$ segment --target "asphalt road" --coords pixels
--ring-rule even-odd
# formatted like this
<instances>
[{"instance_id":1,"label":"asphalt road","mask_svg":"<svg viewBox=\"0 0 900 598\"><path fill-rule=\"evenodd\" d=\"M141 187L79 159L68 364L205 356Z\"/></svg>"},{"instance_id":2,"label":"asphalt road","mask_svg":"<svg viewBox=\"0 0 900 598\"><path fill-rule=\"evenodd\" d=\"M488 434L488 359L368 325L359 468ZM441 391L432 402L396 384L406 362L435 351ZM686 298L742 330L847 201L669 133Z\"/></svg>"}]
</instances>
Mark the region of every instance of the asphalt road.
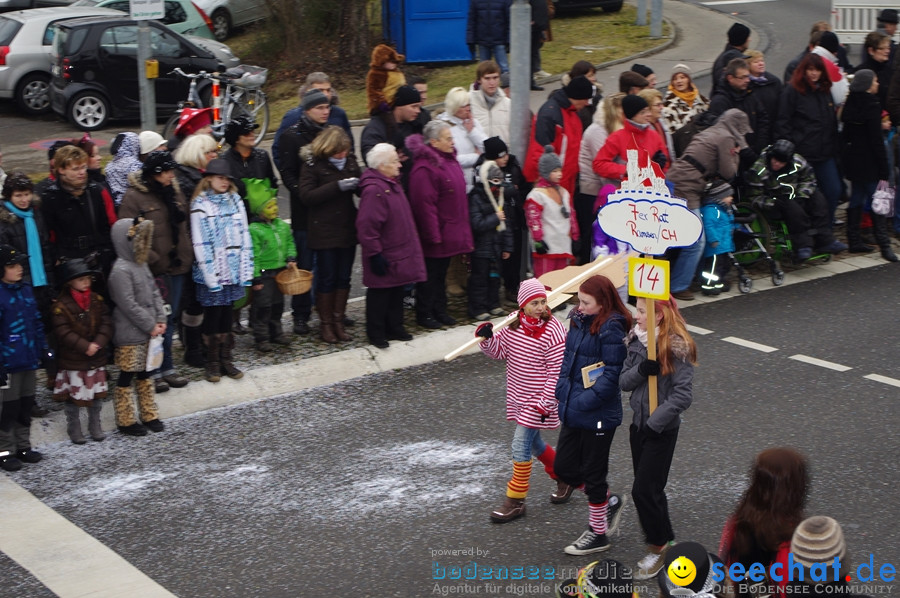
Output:
<instances>
[{"instance_id":1,"label":"asphalt road","mask_svg":"<svg viewBox=\"0 0 900 598\"><path fill-rule=\"evenodd\" d=\"M181 597L426 596L468 591L489 592L487 583L450 580L451 567L538 567L541 577L557 578L593 559L563 555L562 548L580 534L588 519L583 495L564 505L550 505L547 495L554 486L536 467L525 519L501 526L489 523L487 514L501 502L508 477L511 424L503 420L503 365L476 354L459 360L357 379L344 384L167 421L167 432L140 440L115 435L102 444L48 446L44 463L26 468L13 478L31 493L173 593ZM715 552L723 522L745 486L747 469L756 453L769 446L792 445L809 455L813 477L807 514L827 514L842 522L853 567L873 556L875 564L900 561L896 493L900 388L863 377L896 374L898 266L885 266L683 310L689 323L709 332L695 335L699 350L694 405L685 413L668 490L677 539L698 541ZM641 556L642 540L633 505L628 507L609 556L631 565ZM613 490L628 493L632 479L626 429L620 428L612 448L610 481ZM0 597L50 596L30 574L0 557L0 566L10 566ZM498 595L551 596L552 580L506 581ZM796 360L799 354L848 367L844 372ZM734 342L756 342L776 350L765 352ZM447 552L472 548L473 554Z\"/></svg>"}]
</instances>

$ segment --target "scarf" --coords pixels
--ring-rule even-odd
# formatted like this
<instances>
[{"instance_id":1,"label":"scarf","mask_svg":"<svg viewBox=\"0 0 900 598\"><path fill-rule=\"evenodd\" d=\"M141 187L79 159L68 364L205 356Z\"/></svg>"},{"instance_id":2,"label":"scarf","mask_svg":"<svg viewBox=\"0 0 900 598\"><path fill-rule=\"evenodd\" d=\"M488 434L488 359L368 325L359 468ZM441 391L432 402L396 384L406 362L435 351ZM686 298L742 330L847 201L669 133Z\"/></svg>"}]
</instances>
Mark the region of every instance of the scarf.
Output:
<instances>
[{"instance_id":1,"label":"scarf","mask_svg":"<svg viewBox=\"0 0 900 598\"><path fill-rule=\"evenodd\" d=\"M91 289L89 288L84 291L78 291L75 289L70 287L70 293L78 306L84 311L89 311L91 300Z\"/></svg>"},{"instance_id":2,"label":"scarf","mask_svg":"<svg viewBox=\"0 0 900 598\"><path fill-rule=\"evenodd\" d=\"M343 170L347 162L347 158L337 159L338 158L329 157L328 160L335 168L339 170Z\"/></svg>"},{"instance_id":3,"label":"scarf","mask_svg":"<svg viewBox=\"0 0 900 598\"><path fill-rule=\"evenodd\" d=\"M667 90L669 91L682 100L687 103L690 108L696 100L699 94L698 89L692 83L689 91L681 92L677 91L670 83Z\"/></svg>"},{"instance_id":4,"label":"scarf","mask_svg":"<svg viewBox=\"0 0 900 598\"><path fill-rule=\"evenodd\" d=\"M642 344L646 349L648 341L648 332L646 329L642 329L639 325L635 325L634 331L637 338ZM657 325L655 328L655 339L656 337L658 340L659 328Z\"/></svg>"},{"instance_id":5,"label":"scarf","mask_svg":"<svg viewBox=\"0 0 900 598\"><path fill-rule=\"evenodd\" d=\"M11 212L23 220L26 234L27 250L29 261L29 270L33 287L39 287L48 285L44 267L42 249L33 208L24 211L19 209L9 201L5 201L4 204Z\"/></svg>"},{"instance_id":6,"label":"scarf","mask_svg":"<svg viewBox=\"0 0 900 598\"><path fill-rule=\"evenodd\" d=\"M651 126L651 123L647 123L643 124L642 123L638 123L630 119L627 119L628 123L632 125L634 127L642 131L646 130L647 129Z\"/></svg>"},{"instance_id":7,"label":"scarf","mask_svg":"<svg viewBox=\"0 0 900 598\"><path fill-rule=\"evenodd\" d=\"M750 75L750 80L751 82L760 83L764 83L768 82L768 80L764 75L760 76L756 76Z\"/></svg>"},{"instance_id":8,"label":"scarf","mask_svg":"<svg viewBox=\"0 0 900 598\"><path fill-rule=\"evenodd\" d=\"M546 329L546 322L540 318L534 318L525 314L524 310L520 310L520 322L523 332L528 336L536 339L540 337Z\"/></svg>"}]
</instances>

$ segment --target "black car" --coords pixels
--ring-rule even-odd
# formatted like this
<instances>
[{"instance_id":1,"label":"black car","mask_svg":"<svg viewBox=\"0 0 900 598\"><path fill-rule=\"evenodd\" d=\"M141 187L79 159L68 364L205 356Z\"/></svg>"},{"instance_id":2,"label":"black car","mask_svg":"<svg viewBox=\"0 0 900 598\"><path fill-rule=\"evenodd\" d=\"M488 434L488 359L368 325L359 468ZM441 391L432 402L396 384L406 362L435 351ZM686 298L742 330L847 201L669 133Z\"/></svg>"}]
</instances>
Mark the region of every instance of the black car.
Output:
<instances>
[{"instance_id":1,"label":"black car","mask_svg":"<svg viewBox=\"0 0 900 598\"><path fill-rule=\"evenodd\" d=\"M569 9L592 8L601 8L606 12L616 12L620 11L623 5L623 0L553 0L555 10L562 11Z\"/></svg>"},{"instance_id":2,"label":"black car","mask_svg":"<svg viewBox=\"0 0 900 598\"><path fill-rule=\"evenodd\" d=\"M83 130L95 130L104 126L109 119L140 119L140 103L137 59L138 25L132 19L105 17L81 18L58 23L53 45L50 99L53 111ZM219 71L225 69L210 51L203 49L156 21L149 21L151 56L159 62L159 76L155 81L157 118L166 118L175 111L179 102L185 100L188 94L189 80L170 73L176 66L190 73Z\"/></svg>"}]
</instances>

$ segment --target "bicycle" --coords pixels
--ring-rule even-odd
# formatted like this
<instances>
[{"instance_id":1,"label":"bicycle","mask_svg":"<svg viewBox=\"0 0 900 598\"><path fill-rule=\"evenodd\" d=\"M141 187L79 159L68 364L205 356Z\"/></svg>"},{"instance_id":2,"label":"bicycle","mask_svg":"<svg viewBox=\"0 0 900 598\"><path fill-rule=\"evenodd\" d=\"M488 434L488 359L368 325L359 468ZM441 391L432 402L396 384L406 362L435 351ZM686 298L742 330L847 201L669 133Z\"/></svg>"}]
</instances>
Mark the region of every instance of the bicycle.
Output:
<instances>
[{"instance_id":1,"label":"bicycle","mask_svg":"<svg viewBox=\"0 0 900 598\"><path fill-rule=\"evenodd\" d=\"M260 89L266 79L267 69L248 65L240 65L227 70L225 73L209 73L203 70L195 74L185 72L179 68L173 69L172 73L191 80L187 99L179 103L178 108L165 124L162 135L166 140L173 136L182 112L186 108L211 109L213 136L220 141L224 135L225 124L238 116L247 116L260 125L255 143L259 143L266 135L270 120L270 111L266 94ZM207 93L207 102L204 102L198 87L198 80L210 80L210 85L202 90ZM222 90L224 81L224 94Z\"/></svg>"}]
</instances>

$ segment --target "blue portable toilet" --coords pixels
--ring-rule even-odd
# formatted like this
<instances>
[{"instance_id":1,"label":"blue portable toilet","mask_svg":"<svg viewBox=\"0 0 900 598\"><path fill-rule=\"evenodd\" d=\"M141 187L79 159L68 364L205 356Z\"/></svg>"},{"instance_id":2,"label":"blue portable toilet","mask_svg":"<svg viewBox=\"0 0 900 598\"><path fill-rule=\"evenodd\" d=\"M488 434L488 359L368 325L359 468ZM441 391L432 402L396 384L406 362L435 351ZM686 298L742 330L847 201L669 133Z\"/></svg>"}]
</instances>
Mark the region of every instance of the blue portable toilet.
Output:
<instances>
[{"instance_id":1,"label":"blue portable toilet","mask_svg":"<svg viewBox=\"0 0 900 598\"><path fill-rule=\"evenodd\" d=\"M383 24L384 36L397 47L398 51L406 56L406 62L410 63L468 61L473 59L466 43L466 32L469 4L469 0L383 0Z\"/></svg>"}]
</instances>

